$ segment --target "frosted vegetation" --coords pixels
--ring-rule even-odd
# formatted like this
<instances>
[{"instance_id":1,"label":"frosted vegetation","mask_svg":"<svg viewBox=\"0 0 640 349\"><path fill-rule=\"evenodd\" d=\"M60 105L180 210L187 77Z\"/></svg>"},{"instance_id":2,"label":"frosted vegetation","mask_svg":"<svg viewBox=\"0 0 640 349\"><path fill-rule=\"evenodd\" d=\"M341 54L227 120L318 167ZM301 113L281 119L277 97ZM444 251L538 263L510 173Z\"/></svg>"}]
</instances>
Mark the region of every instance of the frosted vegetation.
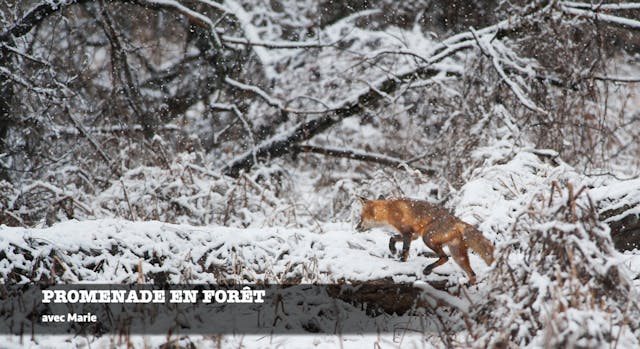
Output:
<instances>
[{"instance_id":1,"label":"frosted vegetation","mask_svg":"<svg viewBox=\"0 0 640 349\"><path fill-rule=\"evenodd\" d=\"M402 345L445 347L640 347L640 88L640 4L621 2L598 4L563 1L391 1L250 1L230 0L30 1L0 3L0 273L5 281L198 283L249 282L349 283L366 281L409 282L425 290L422 317L439 320L433 329L409 335L405 342L378 336L244 338L233 336L181 338L183 345L271 347L277 345L329 346ZM425 277L421 270L434 260L421 243L414 242L408 262L400 263L387 249L388 234L378 229L359 235L352 226L359 209L357 197L411 197L438 203L476 227L496 245L496 261L488 268L476 254L470 257L480 283L467 288L465 274L451 261ZM131 339L134 346L156 346L167 338ZM57 338L45 338L30 345L56 345ZM91 339L97 345L112 345L108 338Z\"/></svg>"}]
</instances>

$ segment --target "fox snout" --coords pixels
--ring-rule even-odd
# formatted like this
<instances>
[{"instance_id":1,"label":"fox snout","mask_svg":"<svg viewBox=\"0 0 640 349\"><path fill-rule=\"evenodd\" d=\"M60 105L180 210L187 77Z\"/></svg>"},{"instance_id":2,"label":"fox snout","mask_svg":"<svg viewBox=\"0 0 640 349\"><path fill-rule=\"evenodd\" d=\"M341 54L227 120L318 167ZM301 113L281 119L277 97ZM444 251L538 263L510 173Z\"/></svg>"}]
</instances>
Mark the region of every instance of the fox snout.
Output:
<instances>
[{"instance_id":1,"label":"fox snout","mask_svg":"<svg viewBox=\"0 0 640 349\"><path fill-rule=\"evenodd\" d=\"M356 230L359 232L363 232L375 227L370 220L366 219L360 218L356 226Z\"/></svg>"}]
</instances>

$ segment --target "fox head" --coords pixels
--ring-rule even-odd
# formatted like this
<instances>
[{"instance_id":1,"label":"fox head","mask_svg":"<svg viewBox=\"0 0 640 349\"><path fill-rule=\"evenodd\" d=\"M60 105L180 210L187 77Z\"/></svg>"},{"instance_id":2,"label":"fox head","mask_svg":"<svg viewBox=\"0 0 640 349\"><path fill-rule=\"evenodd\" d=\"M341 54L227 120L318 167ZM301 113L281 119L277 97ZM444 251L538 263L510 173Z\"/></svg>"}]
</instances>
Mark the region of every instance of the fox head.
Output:
<instances>
[{"instance_id":1,"label":"fox head","mask_svg":"<svg viewBox=\"0 0 640 349\"><path fill-rule=\"evenodd\" d=\"M361 197L357 197L362 205L361 214L358 222L356 226L356 230L361 232L370 229L379 225L379 221L378 216L379 210L376 203L380 201L371 200Z\"/></svg>"},{"instance_id":2,"label":"fox head","mask_svg":"<svg viewBox=\"0 0 640 349\"><path fill-rule=\"evenodd\" d=\"M368 201L367 199L359 196L358 199L362 206L361 213L358 221L356 225L356 230L360 232L364 231L367 229L363 223L364 221L365 215L364 213L368 205L367 206Z\"/></svg>"}]
</instances>

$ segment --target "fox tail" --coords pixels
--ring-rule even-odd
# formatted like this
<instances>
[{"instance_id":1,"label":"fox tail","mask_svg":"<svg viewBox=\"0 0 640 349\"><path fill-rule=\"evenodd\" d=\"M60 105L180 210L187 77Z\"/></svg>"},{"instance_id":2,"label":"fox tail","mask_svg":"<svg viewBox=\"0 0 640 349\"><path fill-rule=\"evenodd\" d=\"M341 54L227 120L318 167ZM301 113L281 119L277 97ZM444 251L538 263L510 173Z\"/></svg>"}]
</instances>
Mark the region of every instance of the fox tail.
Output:
<instances>
[{"instance_id":1,"label":"fox tail","mask_svg":"<svg viewBox=\"0 0 640 349\"><path fill-rule=\"evenodd\" d=\"M494 259L493 255L494 247L489 240L484 237L476 228L470 225L466 225L464 231L463 238L469 248L470 248L480 255L487 264L487 265L491 265Z\"/></svg>"}]
</instances>

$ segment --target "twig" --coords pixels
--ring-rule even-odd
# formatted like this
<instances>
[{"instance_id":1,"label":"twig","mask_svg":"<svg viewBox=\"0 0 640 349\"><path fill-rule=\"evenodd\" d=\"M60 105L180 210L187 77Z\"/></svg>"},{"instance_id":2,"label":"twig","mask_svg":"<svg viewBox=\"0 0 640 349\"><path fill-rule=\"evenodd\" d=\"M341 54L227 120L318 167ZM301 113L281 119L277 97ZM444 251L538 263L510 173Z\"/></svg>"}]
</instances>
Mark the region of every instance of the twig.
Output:
<instances>
[{"instance_id":1,"label":"twig","mask_svg":"<svg viewBox=\"0 0 640 349\"><path fill-rule=\"evenodd\" d=\"M126 187L122 178L120 180L122 186L124 198L128 206L130 217L130 218L132 221L136 219L133 211L132 206L130 202L126 188Z\"/></svg>"},{"instance_id":2,"label":"twig","mask_svg":"<svg viewBox=\"0 0 640 349\"><path fill-rule=\"evenodd\" d=\"M568 183L567 185L568 191L568 203L570 210L571 218L571 222L574 223L577 221L576 206L574 192L574 188L572 183Z\"/></svg>"},{"instance_id":3,"label":"twig","mask_svg":"<svg viewBox=\"0 0 640 349\"><path fill-rule=\"evenodd\" d=\"M528 98L517 83L510 79L501 65L498 53L491 42L486 41L479 37L473 28L470 28L470 32L472 32L475 39L482 52L490 58L495 70L509 87L520 102L524 106L532 111L541 113L545 115L549 113L540 108L532 101Z\"/></svg>"},{"instance_id":4,"label":"twig","mask_svg":"<svg viewBox=\"0 0 640 349\"><path fill-rule=\"evenodd\" d=\"M225 77L224 82L238 89L251 92L257 95L267 102L271 106L275 107L281 110L285 109L281 101L271 96L266 92L260 88L254 85L250 85L242 83L233 79L229 77Z\"/></svg>"},{"instance_id":5,"label":"twig","mask_svg":"<svg viewBox=\"0 0 640 349\"><path fill-rule=\"evenodd\" d=\"M142 259L139 259L138 262L137 270L138 272L138 283L140 284L144 283L144 277L142 265Z\"/></svg>"},{"instance_id":6,"label":"twig","mask_svg":"<svg viewBox=\"0 0 640 349\"><path fill-rule=\"evenodd\" d=\"M35 181L30 184L23 187L22 189L23 193L27 193L36 188L41 188L50 192L56 195L60 198L67 198L71 199L76 206L80 208L84 211L89 214L93 213L91 208L83 203L74 198L71 193L66 192L59 188L49 183L44 182L40 181Z\"/></svg>"},{"instance_id":7,"label":"twig","mask_svg":"<svg viewBox=\"0 0 640 349\"><path fill-rule=\"evenodd\" d=\"M82 124L72 115L67 106L65 106L65 111L67 115L81 135L87 139L91 145L107 164L110 168L112 172L119 176L121 175L119 170L116 165L110 158L103 150L102 148L93 137L91 137Z\"/></svg>"},{"instance_id":8,"label":"twig","mask_svg":"<svg viewBox=\"0 0 640 349\"><path fill-rule=\"evenodd\" d=\"M251 127L246 119L240 111L235 104L231 104L211 103L210 106L213 110L214 109L229 111L233 112L236 117L241 121L249 138L250 142L251 150L251 155L253 158L254 162L257 162L256 147L255 139Z\"/></svg>"},{"instance_id":9,"label":"twig","mask_svg":"<svg viewBox=\"0 0 640 349\"><path fill-rule=\"evenodd\" d=\"M552 183L551 188L550 196L549 198L548 207L551 207L553 203L553 199L554 189L556 189L561 195L561 190L559 186L557 181L554 180Z\"/></svg>"},{"instance_id":10,"label":"twig","mask_svg":"<svg viewBox=\"0 0 640 349\"><path fill-rule=\"evenodd\" d=\"M603 81L609 81L619 83L640 83L640 77L629 77L611 76L599 75L595 75L590 77L591 79Z\"/></svg>"}]
</instances>

